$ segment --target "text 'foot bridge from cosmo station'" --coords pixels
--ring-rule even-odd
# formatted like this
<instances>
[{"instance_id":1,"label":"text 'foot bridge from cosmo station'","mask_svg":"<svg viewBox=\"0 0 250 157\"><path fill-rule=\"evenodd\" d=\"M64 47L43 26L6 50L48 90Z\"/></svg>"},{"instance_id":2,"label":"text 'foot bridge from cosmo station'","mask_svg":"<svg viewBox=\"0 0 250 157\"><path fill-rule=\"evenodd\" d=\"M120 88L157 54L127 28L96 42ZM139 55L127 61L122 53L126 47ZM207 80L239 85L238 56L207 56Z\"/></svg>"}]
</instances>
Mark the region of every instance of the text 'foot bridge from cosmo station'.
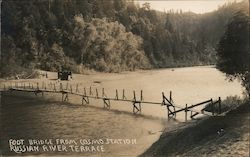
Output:
<instances>
[{"instance_id":1,"label":"text 'foot bridge from cosmo station'","mask_svg":"<svg viewBox=\"0 0 250 157\"><path fill-rule=\"evenodd\" d=\"M185 121L187 121L189 114L191 119L200 114L208 116L216 116L221 115L221 101L220 97L215 101L211 99L192 105L188 106L187 104L183 107L175 104L172 98L172 93L170 90L168 98L163 91L162 94L162 102L155 102L145 101L143 97L143 91L141 90L138 98L134 89L133 94L133 98L128 100L125 94L125 90L123 89L119 97L118 89L115 90L115 97L108 97L105 92L104 88L100 89L91 87L87 88L84 87L80 89L79 84L72 85L68 83L64 84L60 82L51 82L47 83L43 82L42 83L36 82L9 82L7 83L1 83L0 91L3 92L11 91L30 92L34 93L35 95L47 93L57 93L62 95L61 100L66 102L69 100L69 96L72 95L81 96L81 105L87 105L90 103L90 99L94 99L101 100L105 109L111 109L111 101L127 102L132 105L132 110L134 114L141 114L142 110L142 104L154 104L159 105L166 106L168 118L176 118L177 114L181 112L185 112ZM196 110L196 106L197 107L203 105L206 107L200 110ZM204 110L209 107L209 112Z\"/></svg>"}]
</instances>

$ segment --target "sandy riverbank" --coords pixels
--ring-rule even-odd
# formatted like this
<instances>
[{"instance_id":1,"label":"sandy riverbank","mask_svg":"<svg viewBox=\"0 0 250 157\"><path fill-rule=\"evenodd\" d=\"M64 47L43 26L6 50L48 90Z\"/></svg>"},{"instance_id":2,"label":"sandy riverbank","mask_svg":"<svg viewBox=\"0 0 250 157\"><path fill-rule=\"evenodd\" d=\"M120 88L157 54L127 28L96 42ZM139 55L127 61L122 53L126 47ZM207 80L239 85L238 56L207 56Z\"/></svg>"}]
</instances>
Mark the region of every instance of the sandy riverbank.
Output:
<instances>
[{"instance_id":1,"label":"sandy riverbank","mask_svg":"<svg viewBox=\"0 0 250 157\"><path fill-rule=\"evenodd\" d=\"M226 116L220 117L212 117L208 118L193 124L188 127L169 132L163 133L158 141L153 144L146 152L141 155L141 157L153 157L151 156L159 157L168 156L166 157L177 156L182 157L186 156L191 157L202 157L200 156L209 157L248 157L250 152L249 150L250 146L250 106L249 102L244 104L235 110L229 112Z\"/></svg>"}]
</instances>

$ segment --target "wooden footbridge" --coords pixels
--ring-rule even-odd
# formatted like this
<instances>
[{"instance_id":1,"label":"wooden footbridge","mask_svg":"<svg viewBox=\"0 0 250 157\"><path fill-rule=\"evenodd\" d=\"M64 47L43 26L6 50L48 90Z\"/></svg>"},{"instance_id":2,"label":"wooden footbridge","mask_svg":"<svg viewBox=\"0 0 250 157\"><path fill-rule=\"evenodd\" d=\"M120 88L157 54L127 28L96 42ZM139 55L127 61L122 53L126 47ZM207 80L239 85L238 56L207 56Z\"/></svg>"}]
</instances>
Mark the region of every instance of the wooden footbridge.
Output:
<instances>
[{"instance_id":1,"label":"wooden footbridge","mask_svg":"<svg viewBox=\"0 0 250 157\"><path fill-rule=\"evenodd\" d=\"M64 101L69 101L69 95L76 95L81 97L81 104L86 105L90 103L90 99L94 99L101 100L105 109L111 109L111 101L127 102L132 104L132 110L134 114L141 114L142 110L142 104L152 104L166 106L168 118L176 118L177 114L181 112L185 112L185 119L187 122L188 116L188 112L191 119L200 114L209 116L213 116L221 114L221 101L220 96L217 101L213 101L213 98L193 105L182 107L175 104L172 98L172 92L169 93L169 97L167 97L163 91L162 94L162 102L155 102L145 101L143 97L143 90L140 91L139 97L136 96L136 92L133 90L133 99L127 99L126 95L124 88L120 96L116 88L114 97L108 97L105 92L104 88L98 90L98 88L93 89L93 87L85 88L79 88L79 84L72 85L68 83L64 85L58 82L52 83L53 82L48 83L42 82L44 83L32 82L13 82L11 83L2 83L0 91L2 92L11 91L31 92L35 94L35 95L47 93L58 93L62 95L61 100ZM194 108L202 105L206 105L205 106L210 108L212 112L206 112L204 107L202 110L197 110Z\"/></svg>"}]
</instances>

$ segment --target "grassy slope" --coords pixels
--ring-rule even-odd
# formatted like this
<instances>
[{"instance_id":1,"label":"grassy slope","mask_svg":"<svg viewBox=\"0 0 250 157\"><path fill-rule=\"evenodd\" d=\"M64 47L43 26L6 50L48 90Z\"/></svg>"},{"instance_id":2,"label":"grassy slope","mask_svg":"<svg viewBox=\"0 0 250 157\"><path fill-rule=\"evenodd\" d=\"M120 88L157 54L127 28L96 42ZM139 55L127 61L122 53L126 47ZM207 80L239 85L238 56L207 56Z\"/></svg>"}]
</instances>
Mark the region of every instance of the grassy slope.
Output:
<instances>
[{"instance_id":1,"label":"grassy slope","mask_svg":"<svg viewBox=\"0 0 250 157\"><path fill-rule=\"evenodd\" d=\"M159 140L155 143L143 154L140 156L155 156L159 157L164 156L188 156L192 157L201 156L234 156L245 157L250 156L249 150L250 144L249 145L250 139L249 131L250 129L250 102L244 104L235 110L229 112L226 116L222 117L212 117L199 122L197 125L193 125L177 131L169 132L164 133Z\"/></svg>"}]
</instances>

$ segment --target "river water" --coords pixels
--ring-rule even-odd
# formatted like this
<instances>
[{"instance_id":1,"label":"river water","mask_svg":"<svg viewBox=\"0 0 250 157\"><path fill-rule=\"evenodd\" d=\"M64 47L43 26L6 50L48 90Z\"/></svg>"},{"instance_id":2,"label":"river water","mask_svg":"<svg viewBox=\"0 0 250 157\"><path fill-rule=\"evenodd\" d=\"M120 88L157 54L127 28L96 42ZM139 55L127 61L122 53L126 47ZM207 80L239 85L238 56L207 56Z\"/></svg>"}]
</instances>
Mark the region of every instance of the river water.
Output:
<instances>
[{"instance_id":1,"label":"river water","mask_svg":"<svg viewBox=\"0 0 250 157\"><path fill-rule=\"evenodd\" d=\"M74 145L81 146L80 140L98 140L107 141L112 139L116 143L106 143L102 144L98 143L92 144L96 147L103 146L104 152L99 151L89 152L85 148L77 152L77 150L73 150L66 144L68 150L47 151L41 148L43 146L39 144L39 151L21 153L25 155L34 155L45 156L50 155L57 156L66 155L73 156L77 155L82 156L136 156L144 152L160 135L164 129L169 129L175 126L177 122L166 120L166 107L152 104L142 104L142 115L138 116L132 114L132 104L125 102L117 102L111 101L111 110L103 109L103 101L90 99L90 103L87 107L81 106L81 97L69 95L69 103L60 103L61 95L57 94L50 95L46 93L44 97L40 95L26 94L13 92L2 94L1 107L1 119L2 123L1 136L2 153L5 155L21 155L9 150L9 139L24 139L26 143L30 139L40 140L51 139L54 145L58 144L56 140L61 139L65 141L70 140L75 141ZM124 88L127 99L132 99L134 89L138 100L140 96L140 90L143 90L143 101L162 102L162 91L167 96L172 90L172 96L175 104L180 106L189 105L204 101L212 98L216 101L220 96L223 100L228 96L242 96L243 89L238 81L228 82L224 74L212 67L191 67L189 68L182 68L142 71L121 73L122 74L105 74L99 73L88 75L73 75L73 80L69 82L73 85L78 84L80 92L83 92L83 86L89 91L90 85L94 94L96 88L101 96L101 89L105 88L105 94L109 97L115 97L115 90L117 89L119 99L122 95L122 91ZM56 77L55 73L49 73L49 79L52 79ZM182 121L183 115L177 115L177 120ZM48 82L52 80L44 79L43 81ZM124 142L117 142L118 139ZM67 82L61 82L65 85ZM90 146L85 143L85 146Z\"/></svg>"}]
</instances>

